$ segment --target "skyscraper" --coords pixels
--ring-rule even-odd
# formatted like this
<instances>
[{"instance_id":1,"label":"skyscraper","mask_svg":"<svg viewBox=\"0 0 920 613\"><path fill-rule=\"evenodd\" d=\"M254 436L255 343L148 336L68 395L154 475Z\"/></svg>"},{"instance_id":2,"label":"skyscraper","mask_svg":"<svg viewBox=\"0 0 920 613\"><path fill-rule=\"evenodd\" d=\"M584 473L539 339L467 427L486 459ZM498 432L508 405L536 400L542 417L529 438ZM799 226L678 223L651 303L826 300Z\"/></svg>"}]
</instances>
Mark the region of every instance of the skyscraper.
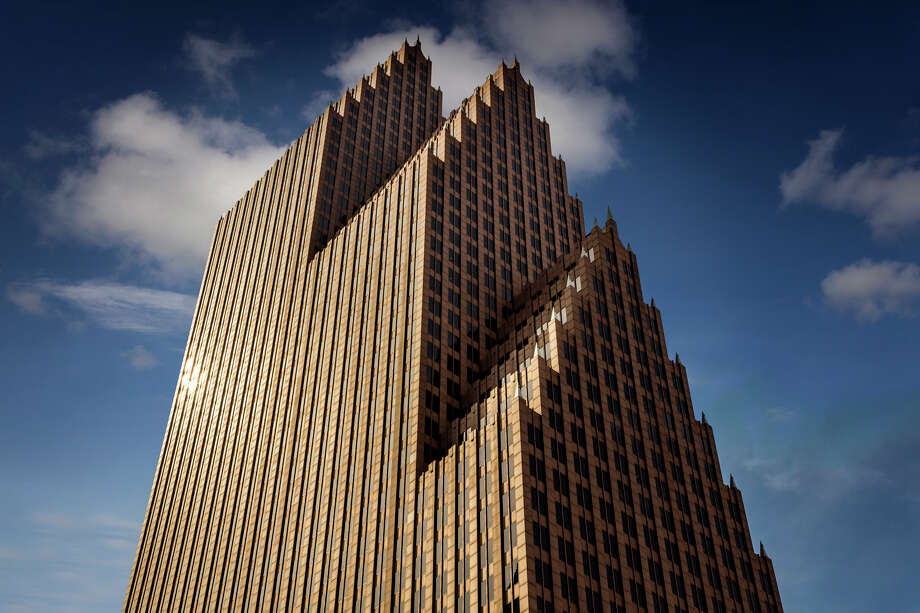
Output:
<instances>
[{"instance_id":1,"label":"skyscraper","mask_svg":"<svg viewBox=\"0 0 920 613\"><path fill-rule=\"evenodd\" d=\"M421 46L405 44L326 111L217 223L125 601L125 611L499 610L504 611L780 611L781 605L770 559L752 548L739 490L722 482L711 427L694 417L684 367L668 359L659 311L643 302L635 255L620 242L613 220L585 235L581 201L569 195L564 162L551 154L549 126L534 116L533 90L515 63L501 66L444 120Z\"/></svg>"}]
</instances>

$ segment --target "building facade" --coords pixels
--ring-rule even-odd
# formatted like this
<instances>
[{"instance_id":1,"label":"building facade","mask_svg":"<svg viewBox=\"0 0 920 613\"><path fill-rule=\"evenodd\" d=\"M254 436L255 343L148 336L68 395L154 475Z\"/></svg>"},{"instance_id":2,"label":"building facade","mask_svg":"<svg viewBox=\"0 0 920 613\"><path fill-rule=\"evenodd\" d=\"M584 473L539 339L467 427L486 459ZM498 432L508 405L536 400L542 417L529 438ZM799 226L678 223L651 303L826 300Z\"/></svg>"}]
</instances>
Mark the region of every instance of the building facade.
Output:
<instances>
[{"instance_id":1,"label":"building facade","mask_svg":"<svg viewBox=\"0 0 920 613\"><path fill-rule=\"evenodd\" d=\"M722 481L711 427L694 416L684 367L667 356L659 311L643 301L635 254L620 241L612 219L585 235L581 201L569 195L564 162L551 154L549 126L534 115L533 90L516 63L502 66L444 119L440 92L430 86L431 65L418 46L406 43L323 114L217 223L125 600L124 611L669 611L782 611L770 558L752 548L740 491Z\"/></svg>"}]
</instances>

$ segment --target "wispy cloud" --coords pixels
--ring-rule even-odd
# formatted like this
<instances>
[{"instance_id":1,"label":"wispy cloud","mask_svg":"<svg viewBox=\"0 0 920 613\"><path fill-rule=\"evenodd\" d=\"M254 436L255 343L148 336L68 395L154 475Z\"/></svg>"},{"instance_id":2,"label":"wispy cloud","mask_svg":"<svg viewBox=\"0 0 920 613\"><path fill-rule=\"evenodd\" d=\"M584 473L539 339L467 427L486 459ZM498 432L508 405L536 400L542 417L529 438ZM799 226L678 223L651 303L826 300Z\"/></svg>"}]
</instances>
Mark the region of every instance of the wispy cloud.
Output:
<instances>
[{"instance_id":1,"label":"wispy cloud","mask_svg":"<svg viewBox=\"0 0 920 613\"><path fill-rule=\"evenodd\" d=\"M86 150L87 144L79 140L52 136L37 130L30 130L28 139L23 149L27 157L33 160L40 160L51 157L81 152Z\"/></svg>"},{"instance_id":2,"label":"wispy cloud","mask_svg":"<svg viewBox=\"0 0 920 613\"><path fill-rule=\"evenodd\" d=\"M21 556L20 552L12 548L0 546L0 560L16 560Z\"/></svg>"},{"instance_id":3,"label":"wispy cloud","mask_svg":"<svg viewBox=\"0 0 920 613\"><path fill-rule=\"evenodd\" d=\"M126 359L133 369L140 371L149 370L158 364L157 358L145 347L141 345L137 345L122 353L122 357Z\"/></svg>"},{"instance_id":4,"label":"wispy cloud","mask_svg":"<svg viewBox=\"0 0 920 613\"><path fill-rule=\"evenodd\" d=\"M73 309L102 328L150 333L167 332L187 328L195 303L195 297L175 292L97 280L88 280L75 283L63 283L43 279L27 283L16 284L7 288L7 297L27 314L43 314L50 313L66 317L71 315L64 309Z\"/></svg>"},{"instance_id":5,"label":"wispy cloud","mask_svg":"<svg viewBox=\"0 0 920 613\"><path fill-rule=\"evenodd\" d=\"M759 476L768 488L776 492L801 493L806 490L811 494L824 501L831 501L856 489L868 487L887 482L886 474L874 467L852 463L848 465L827 465L812 458L806 458L799 456L786 455L775 458L753 457L743 461L742 465L744 469Z\"/></svg>"},{"instance_id":6,"label":"wispy cloud","mask_svg":"<svg viewBox=\"0 0 920 613\"><path fill-rule=\"evenodd\" d=\"M316 119L318 115L325 111L326 107L337 98L336 94L329 90L321 90L314 93L308 103L302 108L301 113L304 119L311 123Z\"/></svg>"},{"instance_id":7,"label":"wispy cloud","mask_svg":"<svg viewBox=\"0 0 920 613\"><path fill-rule=\"evenodd\" d=\"M284 149L271 144L263 133L244 124L209 116L195 109L185 114L167 110L153 94L142 92L95 111L90 126L92 157L65 169L55 190L50 196L43 227L51 236L71 236L92 244L119 248L136 260L150 263L156 271L175 277L189 277L199 274L216 220L259 178Z\"/></svg>"},{"instance_id":8,"label":"wispy cloud","mask_svg":"<svg viewBox=\"0 0 920 613\"><path fill-rule=\"evenodd\" d=\"M56 511L40 511L23 518L19 544L0 549L0 561L11 562L1 565L0 576L4 588L0 603L0 611L71 611L108 610L114 595L123 592L130 568L131 559L136 547L139 523L104 514L87 516Z\"/></svg>"},{"instance_id":9,"label":"wispy cloud","mask_svg":"<svg viewBox=\"0 0 920 613\"><path fill-rule=\"evenodd\" d=\"M86 516L69 514L53 511L40 510L32 513L31 518L31 523L34 529L44 534L55 534L78 533L92 536L101 541L108 539L124 539L133 540L140 528L139 522L103 513Z\"/></svg>"},{"instance_id":10,"label":"wispy cloud","mask_svg":"<svg viewBox=\"0 0 920 613\"><path fill-rule=\"evenodd\" d=\"M37 511L32 514L32 520L35 525L42 529L63 530L76 528L77 522L75 517L47 511Z\"/></svg>"},{"instance_id":11,"label":"wispy cloud","mask_svg":"<svg viewBox=\"0 0 920 613\"><path fill-rule=\"evenodd\" d=\"M772 421L783 422L791 420L796 416L796 411L782 407L771 407L766 410L767 415Z\"/></svg>"},{"instance_id":12,"label":"wispy cloud","mask_svg":"<svg viewBox=\"0 0 920 613\"><path fill-rule=\"evenodd\" d=\"M864 217L877 236L891 235L915 226L920 220L920 157L883 157L869 156L845 170L837 170L833 159L843 136L843 129L821 131L816 139L808 142L809 152L798 168L781 174L780 187L784 203L813 203L832 210L851 213Z\"/></svg>"},{"instance_id":13,"label":"wispy cloud","mask_svg":"<svg viewBox=\"0 0 920 613\"><path fill-rule=\"evenodd\" d=\"M876 262L868 259L864 259L846 267L831 272L821 283L821 290L828 303L839 309L852 312L861 320L874 321L887 314L904 316L913 314L915 308L920 300L920 267L912 263L889 261Z\"/></svg>"},{"instance_id":14,"label":"wispy cloud","mask_svg":"<svg viewBox=\"0 0 920 613\"><path fill-rule=\"evenodd\" d=\"M405 39L420 38L423 50L433 62L432 82L444 92L445 113L455 107L492 73L504 56L509 63L514 55L521 61L523 73L534 82L537 115L545 115L550 124L554 151L562 154L573 173L597 173L624 162L615 130L632 115L625 99L608 89L607 82L614 75L631 79L636 73L634 54L639 34L622 2L603 3L581 0L524 2L520 0L503 0L484 5L480 20L458 25L445 34L432 26L418 25L400 27L355 41L325 72L338 79L343 87L350 86Z\"/></svg>"},{"instance_id":15,"label":"wispy cloud","mask_svg":"<svg viewBox=\"0 0 920 613\"><path fill-rule=\"evenodd\" d=\"M219 94L235 97L236 93L230 74L233 67L241 60L253 57L258 54L253 47L237 39L232 39L226 42L210 39L194 34L188 34L184 42L183 49L190 68L200 74L208 84Z\"/></svg>"},{"instance_id":16,"label":"wispy cloud","mask_svg":"<svg viewBox=\"0 0 920 613\"><path fill-rule=\"evenodd\" d=\"M46 313L46 305L43 298L42 292L34 287L25 285L9 285L6 290L7 298L23 312L32 315L41 315Z\"/></svg>"}]
</instances>

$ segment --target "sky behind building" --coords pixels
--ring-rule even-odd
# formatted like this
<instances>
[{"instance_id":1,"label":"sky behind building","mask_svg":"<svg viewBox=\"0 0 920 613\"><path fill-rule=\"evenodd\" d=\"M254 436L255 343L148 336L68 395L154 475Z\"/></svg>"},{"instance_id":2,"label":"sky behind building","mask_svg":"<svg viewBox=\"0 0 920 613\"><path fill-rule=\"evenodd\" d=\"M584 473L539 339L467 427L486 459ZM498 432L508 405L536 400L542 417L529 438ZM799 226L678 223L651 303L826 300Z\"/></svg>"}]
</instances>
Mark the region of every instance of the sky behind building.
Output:
<instances>
[{"instance_id":1,"label":"sky behind building","mask_svg":"<svg viewBox=\"0 0 920 613\"><path fill-rule=\"evenodd\" d=\"M917 611L914 550L920 535L920 384L916 364L920 297L920 86L913 76L920 54L920 15L916 8L821 6L740 7L729 3L694 9L647 4L536 3L499 2L470 8L448 3L381 10L358 2L315 8L236 6L87 9L62 5L11 9L6 19L3 118L0 122L2 377L0 448L0 611L115 609L122 601L211 231L217 219L322 109L405 38L420 37L449 110L504 59L518 58L536 90L537 113L549 120L553 149L567 160L570 187L584 202L587 223L611 211L639 259L645 292L661 310L670 354L678 352L689 373L695 406L713 424L722 466L743 488L753 538L767 543L787 611Z\"/></svg>"}]
</instances>

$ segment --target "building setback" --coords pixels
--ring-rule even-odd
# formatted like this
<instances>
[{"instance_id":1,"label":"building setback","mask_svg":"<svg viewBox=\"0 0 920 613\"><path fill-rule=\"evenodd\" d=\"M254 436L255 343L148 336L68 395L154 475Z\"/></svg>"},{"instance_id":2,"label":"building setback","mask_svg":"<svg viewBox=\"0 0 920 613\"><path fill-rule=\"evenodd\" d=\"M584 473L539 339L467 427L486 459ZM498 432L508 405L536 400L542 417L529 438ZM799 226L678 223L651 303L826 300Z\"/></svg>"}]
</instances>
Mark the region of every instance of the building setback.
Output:
<instances>
[{"instance_id":1,"label":"building setback","mask_svg":"<svg viewBox=\"0 0 920 613\"><path fill-rule=\"evenodd\" d=\"M124 611L535 611L776 612L782 609L771 560L753 549L739 489L723 484L711 427L694 416L684 366L668 359L659 310L643 301L635 254L621 243L612 219L585 236L581 202L568 194L564 161L551 155L549 125L534 116L533 90L516 64L502 65L444 120L440 92L430 87L431 65L417 44L403 46L324 113L217 223L126 596Z\"/></svg>"}]
</instances>

